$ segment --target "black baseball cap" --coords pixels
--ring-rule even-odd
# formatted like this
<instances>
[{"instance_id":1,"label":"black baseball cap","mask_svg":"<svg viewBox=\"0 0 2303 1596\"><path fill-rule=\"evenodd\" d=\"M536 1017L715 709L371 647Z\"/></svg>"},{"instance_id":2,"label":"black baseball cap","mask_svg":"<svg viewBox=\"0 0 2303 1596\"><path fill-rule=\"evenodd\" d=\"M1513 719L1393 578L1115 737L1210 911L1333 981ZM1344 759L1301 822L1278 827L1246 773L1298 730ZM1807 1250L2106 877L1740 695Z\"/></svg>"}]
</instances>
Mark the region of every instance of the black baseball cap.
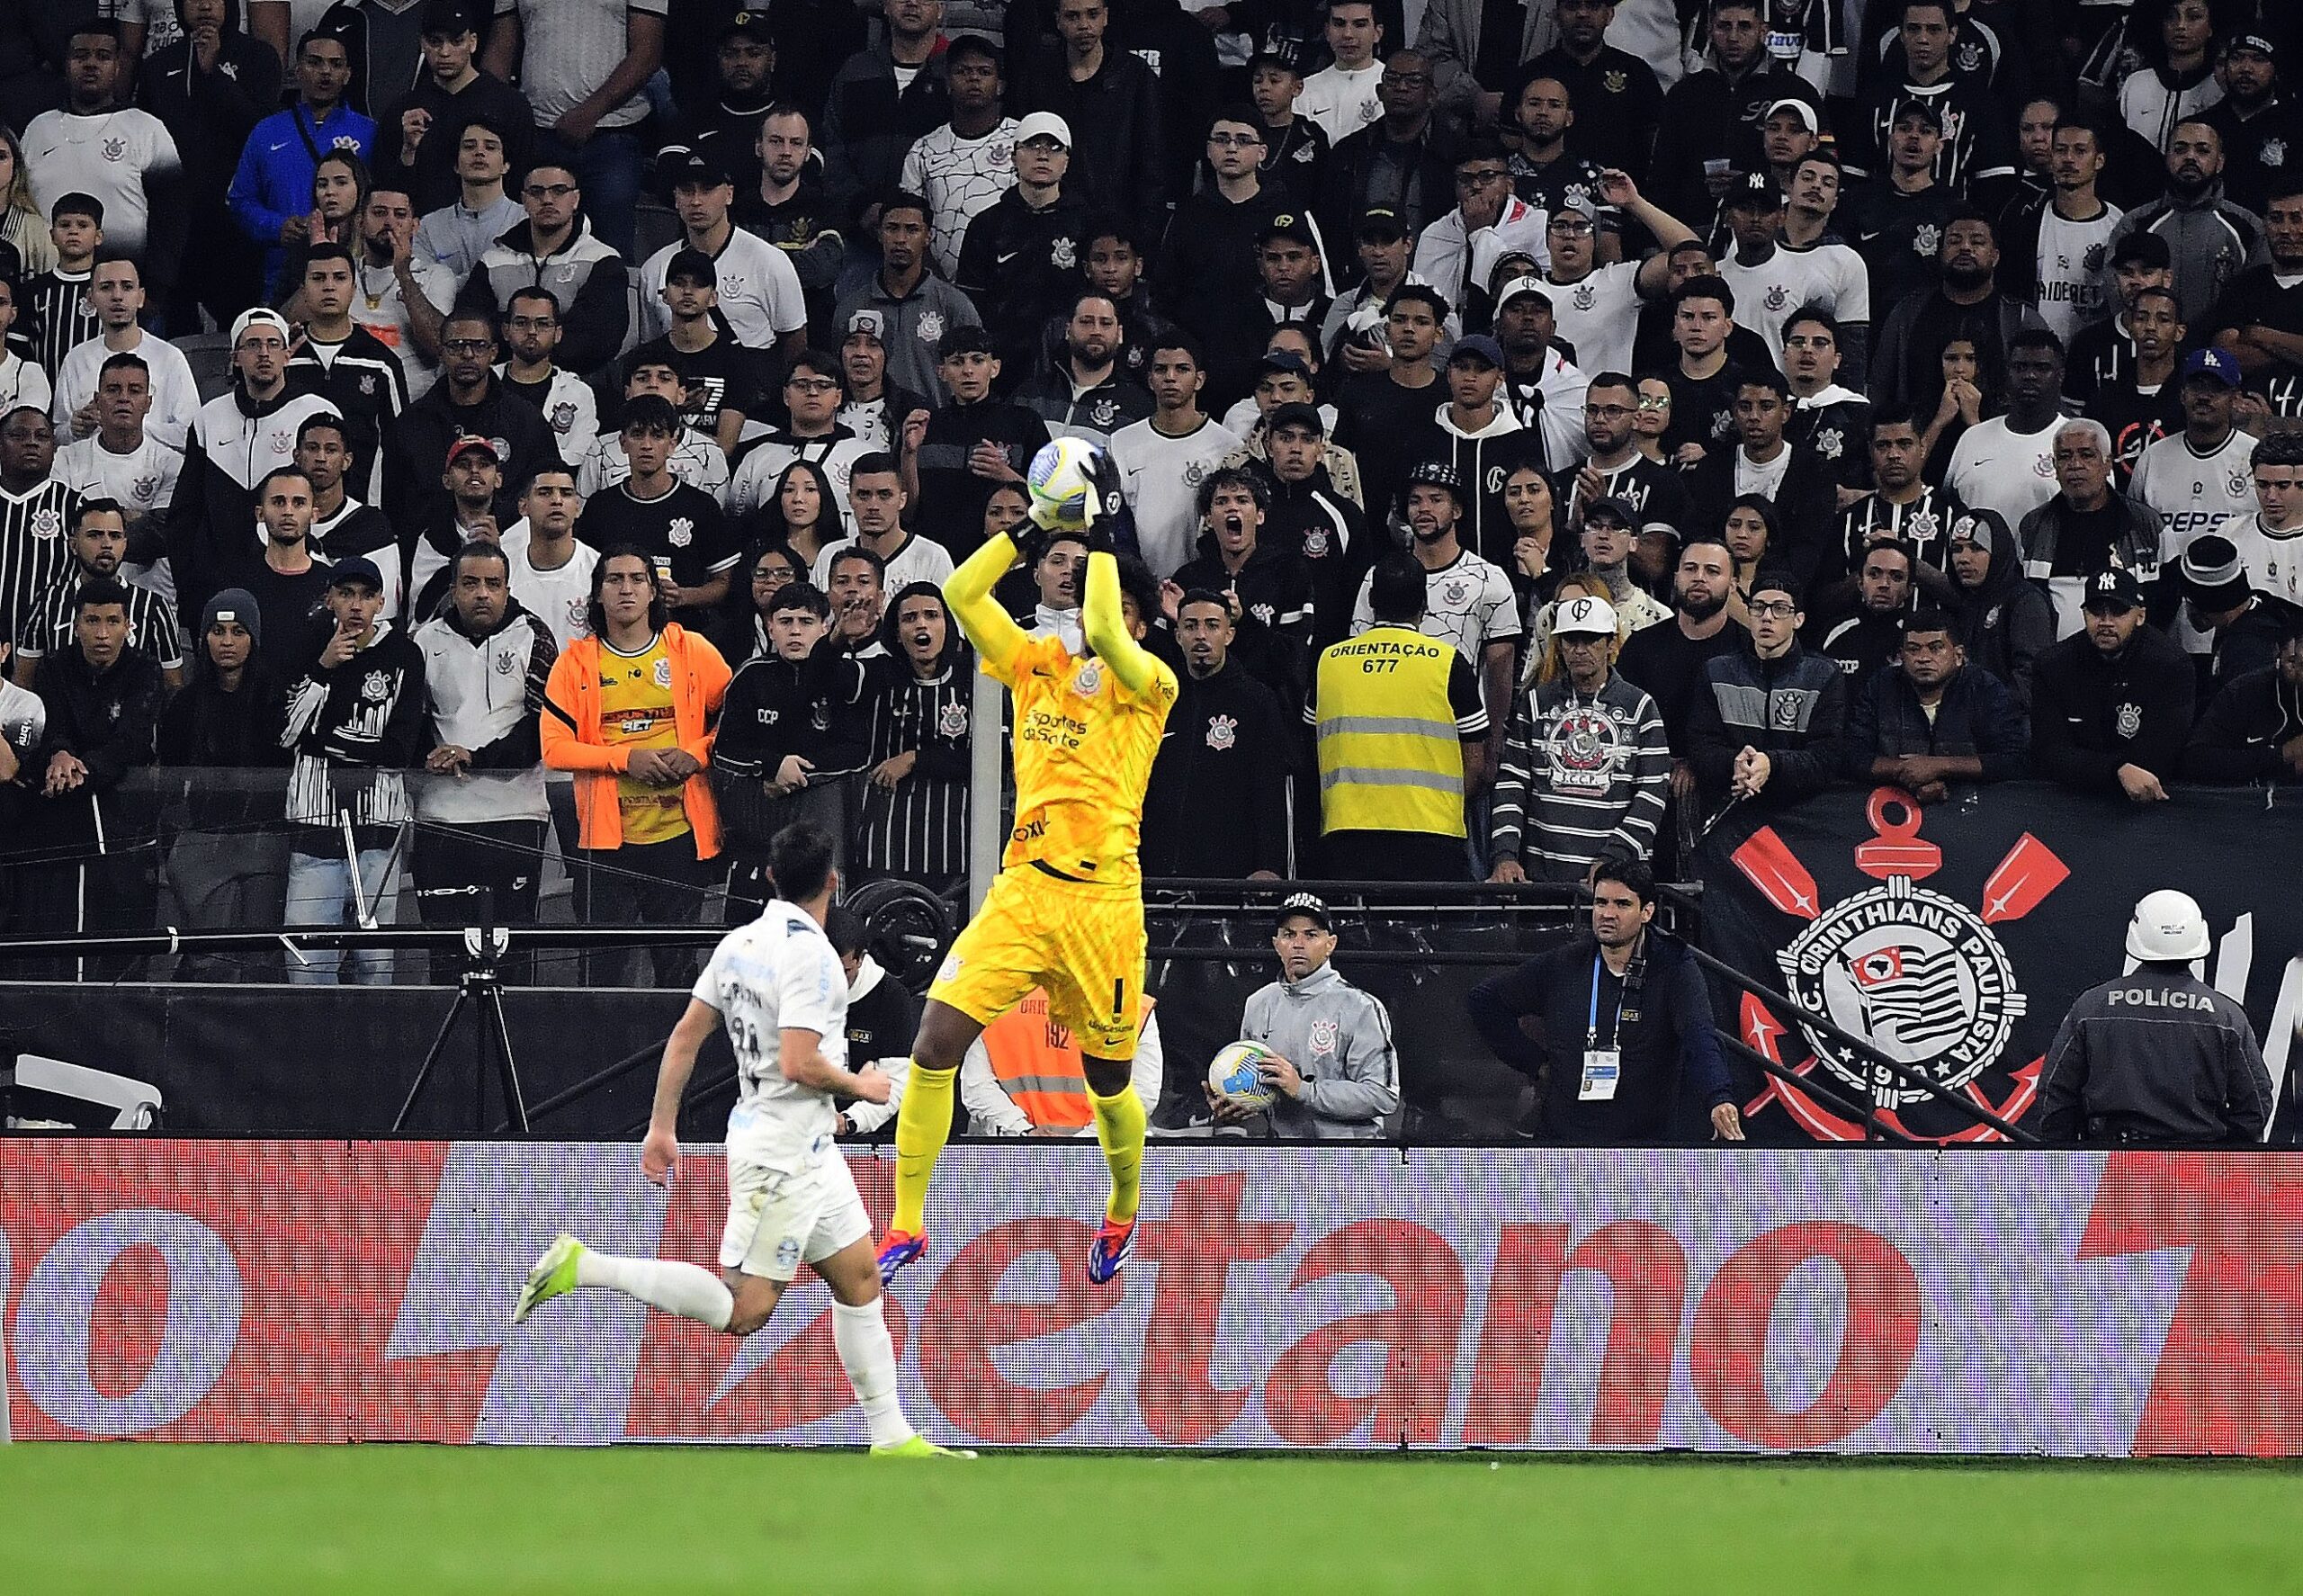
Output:
<instances>
[{"instance_id":1,"label":"black baseball cap","mask_svg":"<svg viewBox=\"0 0 2303 1596\"><path fill-rule=\"evenodd\" d=\"M487 31L488 24L485 18L486 8L476 0L426 0L421 14L420 35L436 35L454 38L468 33L481 34Z\"/></svg>"},{"instance_id":2,"label":"black baseball cap","mask_svg":"<svg viewBox=\"0 0 2303 1596\"><path fill-rule=\"evenodd\" d=\"M2110 263L2114 267L2123 265L2140 265L2161 268L2173 267L2172 248L2166 239L2157 233L2139 229L2128 234L2115 246L2110 256Z\"/></svg>"},{"instance_id":3,"label":"black baseball cap","mask_svg":"<svg viewBox=\"0 0 2303 1596\"><path fill-rule=\"evenodd\" d=\"M1355 229L1355 238L1361 241L1387 242L1405 237L1408 233L1405 224L1396 211L1387 207L1373 207L1363 212Z\"/></svg>"},{"instance_id":4,"label":"black baseball cap","mask_svg":"<svg viewBox=\"0 0 2303 1596\"><path fill-rule=\"evenodd\" d=\"M1316 250L1319 247L1319 241L1307 220L1295 212L1284 212L1274 216L1258 233L1256 241L1259 247L1278 238L1294 242Z\"/></svg>"},{"instance_id":5,"label":"black baseball cap","mask_svg":"<svg viewBox=\"0 0 2303 1596\"><path fill-rule=\"evenodd\" d=\"M733 179L724 164L701 149L692 149L684 157L669 163L664 173L664 180L674 189L685 186L711 187L732 184Z\"/></svg>"},{"instance_id":6,"label":"black baseball cap","mask_svg":"<svg viewBox=\"0 0 2303 1596\"><path fill-rule=\"evenodd\" d=\"M730 38L744 37L773 48L775 40L771 29L769 13L764 8L746 8L736 12L722 23L715 37L715 43L724 44Z\"/></svg>"},{"instance_id":7,"label":"black baseball cap","mask_svg":"<svg viewBox=\"0 0 2303 1596\"><path fill-rule=\"evenodd\" d=\"M713 258L701 250L691 247L683 247L673 255L667 264L665 282L686 281L717 288L717 267Z\"/></svg>"},{"instance_id":8,"label":"black baseball cap","mask_svg":"<svg viewBox=\"0 0 2303 1596\"><path fill-rule=\"evenodd\" d=\"M2144 608L2145 599L2141 586L2132 572L2121 568L2110 567L2089 578L2086 584L2083 608L2089 612L2104 611L2125 612Z\"/></svg>"},{"instance_id":9,"label":"black baseball cap","mask_svg":"<svg viewBox=\"0 0 2303 1596\"><path fill-rule=\"evenodd\" d=\"M1275 931L1284 927L1291 919L1298 918L1309 919L1325 932L1333 932L1333 923L1328 906L1321 897L1312 892L1298 892L1288 896L1280 903L1275 920Z\"/></svg>"},{"instance_id":10,"label":"black baseball cap","mask_svg":"<svg viewBox=\"0 0 2303 1596\"><path fill-rule=\"evenodd\" d=\"M1327 429L1318 409L1314 405L1297 401L1291 401L1275 407L1264 418L1267 432L1284 427L1299 427L1323 437Z\"/></svg>"}]
</instances>

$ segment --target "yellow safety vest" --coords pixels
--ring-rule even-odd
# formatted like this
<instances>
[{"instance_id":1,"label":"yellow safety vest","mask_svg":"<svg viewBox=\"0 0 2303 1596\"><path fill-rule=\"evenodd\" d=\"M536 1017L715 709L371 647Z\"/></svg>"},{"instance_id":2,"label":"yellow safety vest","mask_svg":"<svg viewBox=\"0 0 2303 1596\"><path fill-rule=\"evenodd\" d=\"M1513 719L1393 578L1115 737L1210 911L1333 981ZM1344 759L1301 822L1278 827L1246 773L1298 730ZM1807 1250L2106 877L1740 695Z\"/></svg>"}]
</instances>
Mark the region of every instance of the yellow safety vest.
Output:
<instances>
[{"instance_id":1,"label":"yellow safety vest","mask_svg":"<svg viewBox=\"0 0 2303 1596\"><path fill-rule=\"evenodd\" d=\"M1316 679L1317 736L1324 832L1363 829L1465 836L1463 752L1447 686L1457 653L1453 646L1402 626L1384 624L1327 648L1318 659Z\"/></svg>"}]
</instances>

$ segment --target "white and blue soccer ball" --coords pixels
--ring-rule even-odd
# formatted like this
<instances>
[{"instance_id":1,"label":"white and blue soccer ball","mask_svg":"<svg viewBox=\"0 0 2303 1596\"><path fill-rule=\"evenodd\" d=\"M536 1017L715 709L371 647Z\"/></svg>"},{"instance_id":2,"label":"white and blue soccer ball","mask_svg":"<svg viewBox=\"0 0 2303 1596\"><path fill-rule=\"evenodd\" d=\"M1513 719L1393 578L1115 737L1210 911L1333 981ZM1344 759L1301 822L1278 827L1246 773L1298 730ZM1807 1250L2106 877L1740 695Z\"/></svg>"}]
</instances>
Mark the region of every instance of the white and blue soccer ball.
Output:
<instances>
[{"instance_id":1,"label":"white and blue soccer ball","mask_svg":"<svg viewBox=\"0 0 2303 1596\"><path fill-rule=\"evenodd\" d=\"M1096 495L1097 454L1093 445L1076 438L1062 436L1043 446L1032 459L1026 475L1026 488L1031 500L1033 523L1045 530L1081 531L1091 520L1090 509Z\"/></svg>"},{"instance_id":2,"label":"white and blue soccer ball","mask_svg":"<svg viewBox=\"0 0 2303 1596\"><path fill-rule=\"evenodd\" d=\"M1207 1076L1208 1086L1222 1098L1232 1105L1253 1111L1268 1107L1274 1099L1273 1088L1259 1076L1259 1066L1276 1056L1270 1049L1257 1042L1241 1039L1221 1049L1211 1063Z\"/></svg>"}]
</instances>

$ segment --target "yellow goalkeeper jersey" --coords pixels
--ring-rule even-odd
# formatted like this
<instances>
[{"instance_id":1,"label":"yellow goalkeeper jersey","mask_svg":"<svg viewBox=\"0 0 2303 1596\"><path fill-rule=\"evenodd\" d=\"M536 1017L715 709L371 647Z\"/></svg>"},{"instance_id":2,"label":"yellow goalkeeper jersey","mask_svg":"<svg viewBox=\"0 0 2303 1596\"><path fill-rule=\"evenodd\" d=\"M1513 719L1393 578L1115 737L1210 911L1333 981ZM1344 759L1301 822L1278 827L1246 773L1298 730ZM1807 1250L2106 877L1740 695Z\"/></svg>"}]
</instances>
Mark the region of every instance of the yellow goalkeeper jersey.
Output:
<instances>
[{"instance_id":1,"label":"yellow goalkeeper jersey","mask_svg":"<svg viewBox=\"0 0 2303 1596\"><path fill-rule=\"evenodd\" d=\"M1096 883L1139 885L1142 878L1138 850L1145 788L1178 686L1171 668L1146 655L1151 670L1140 691L1128 688L1113 668L1096 656L1075 657L1057 637L1028 639L1000 662L987 661L985 670L1009 688L1015 699L1014 768L1017 812L1004 856L1005 865L1041 864L1071 878Z\"/></svg>"}]
</instances>

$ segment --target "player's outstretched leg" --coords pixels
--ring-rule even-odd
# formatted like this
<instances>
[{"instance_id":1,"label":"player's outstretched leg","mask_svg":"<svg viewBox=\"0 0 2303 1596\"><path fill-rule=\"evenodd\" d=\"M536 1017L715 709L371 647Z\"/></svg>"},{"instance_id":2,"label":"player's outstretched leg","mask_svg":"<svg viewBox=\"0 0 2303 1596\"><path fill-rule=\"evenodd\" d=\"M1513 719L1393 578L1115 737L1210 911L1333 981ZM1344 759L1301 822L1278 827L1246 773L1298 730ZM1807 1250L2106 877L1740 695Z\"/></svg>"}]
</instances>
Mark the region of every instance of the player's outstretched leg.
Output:
<instances>
[{"instance_id":1,"label":"player's outstretched leg","mask_svg":"<svg viewBox=\"0 0 2303 1596\"><path fill-rule=\"evenodd\" d=\"M860 1240L813 1266L833 1292L833 1331L837 1353L865 1415L874 1456L974 1457L974 1452L938 1447L916 1433L901 1409L897 1359L883 1315L883 1304L875 1260L868 1241Z\"/></svg>"},{"instance_id":2,"label":"player's outstretched leg","mask_svg":"<svg viewBox=\"0 0 2303 1596\"><path fill-rule=\"evenodd\" d=\"M927 1192L938 1157L948 1141L959 1063L981 1026L958 1009L931 998L926 1007L899 1110L894 1138L896 1155L893 1214L878 1253L878 1274L883 1282L927 1251L923 1212Z\"/></svg>"},{"instance_id":3,"label":"player's outstretched leg","mask_svg":"<svg viewBox=\"0 0 2303 1596\"><path fill-rule=\"evenodd\" d=\"M1087 1271L1091 1283L1102 1284L1113 1278L1132 1255L1140 1197L1140 1181L1147 1121L1144 1107L1126 1075L1130 1063L1087 1059L1090 1099L1098 1137L1110 1171L1111 1188L1105 1220L1091 1248ZM1121 1071L1119 1089L1107 1095L1098 1090L1097 1074Z\"/></svg>"},{"instance_id":4,"label":"player's outstretched leg","mask_svg":"<svg viewBox=\"0 0 2303 1596\"><path fill-rule=\"evenodd\" d=\"M538 1305L582 1287L614 1289L658 1309L705 1324L717 1331L729 1330L736 1305L729 1287L705 1269L685 1262L622 1257L594 1252L571 1235L560 1234L532 1269L513 1314L514 1323L524 1322Z\"/></svg>"}]
</instances>

